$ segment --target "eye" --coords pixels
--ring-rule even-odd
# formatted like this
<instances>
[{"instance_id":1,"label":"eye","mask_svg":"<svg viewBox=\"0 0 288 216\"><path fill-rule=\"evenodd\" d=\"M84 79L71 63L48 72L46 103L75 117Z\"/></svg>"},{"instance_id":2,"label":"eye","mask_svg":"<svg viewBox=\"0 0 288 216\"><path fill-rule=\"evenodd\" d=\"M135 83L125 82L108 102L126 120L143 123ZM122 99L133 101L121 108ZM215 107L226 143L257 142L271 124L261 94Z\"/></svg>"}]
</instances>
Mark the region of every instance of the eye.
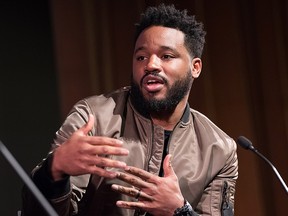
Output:
<instances>
[{"instance_id":1,"label":"eye","mask_svg":"<svg viewBox=\"0 0 288 216\"><path fill-rule=\"evenodd\" d=\"M162 56L162 59L167 60L174 58L175 57L169 54L166 54Z\"/></svg>"},{"instance_id":2,"label":"eye","mask_svg":"<svg viewBox=\"0 0 288 216\"><path fill-rule=\"evenodd\" d=\"M140 56L136 57L136 59L137 61L141 61L145 60L145 57L143 56Z\"/></svg>"}]
</instances>

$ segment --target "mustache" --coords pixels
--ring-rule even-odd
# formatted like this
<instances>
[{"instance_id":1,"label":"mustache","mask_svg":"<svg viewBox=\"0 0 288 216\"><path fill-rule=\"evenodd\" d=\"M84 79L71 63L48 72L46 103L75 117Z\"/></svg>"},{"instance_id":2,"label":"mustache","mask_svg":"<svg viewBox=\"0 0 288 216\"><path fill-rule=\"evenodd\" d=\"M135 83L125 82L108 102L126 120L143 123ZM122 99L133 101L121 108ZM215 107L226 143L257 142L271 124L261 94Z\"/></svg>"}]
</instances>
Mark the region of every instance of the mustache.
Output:
<instances>
[{"instance_id":1,"label":"mustache","mask_svg":"<svg viewBox=\"0 0 288 216\"><path fill-rule=\"evenodd\" d=\"M148 76L152 76L160 78L162 81L163 79L164 84L167 84L168 82L166 78L162 76L156 71L150 71L152 72L148 72L141 78L141 82L139 83L143 84L143 80Z\"/></svg>"}]
</instances>

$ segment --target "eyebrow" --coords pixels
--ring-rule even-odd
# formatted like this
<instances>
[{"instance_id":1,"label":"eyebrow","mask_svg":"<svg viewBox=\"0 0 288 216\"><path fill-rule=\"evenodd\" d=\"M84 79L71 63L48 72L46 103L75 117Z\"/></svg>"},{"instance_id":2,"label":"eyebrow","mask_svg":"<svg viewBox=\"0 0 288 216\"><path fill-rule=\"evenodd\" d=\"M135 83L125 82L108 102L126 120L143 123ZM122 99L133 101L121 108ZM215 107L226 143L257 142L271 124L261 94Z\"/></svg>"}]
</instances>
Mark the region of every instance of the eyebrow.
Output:
<instances>
[{"instance_id":1,"label":"eyebrow","mask_svg":"<svg viewBox=\"0 0 288 216\"><path fill-rule=\"evenodd\" d=\"M161 46L160 49L163 50L167 50L172 51L176 53L179 53L176 49L172 48L169 46ZM138 52L138 51L145 50L145 47L143 46L141 46L137 48L134 52L134 54Z\"/></svg>"}]
</instances>

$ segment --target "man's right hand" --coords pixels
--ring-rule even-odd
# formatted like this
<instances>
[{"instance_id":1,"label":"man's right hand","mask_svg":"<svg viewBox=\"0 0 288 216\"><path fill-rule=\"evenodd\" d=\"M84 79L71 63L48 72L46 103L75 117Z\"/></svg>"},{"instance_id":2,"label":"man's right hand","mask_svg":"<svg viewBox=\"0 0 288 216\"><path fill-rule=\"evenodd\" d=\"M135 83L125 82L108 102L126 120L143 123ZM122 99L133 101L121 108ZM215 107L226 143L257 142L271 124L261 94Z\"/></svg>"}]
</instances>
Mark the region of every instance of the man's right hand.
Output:
<instances>
[{"instance_id":1,"label":"man's right hand","mask_svg":"<svg viewBox=\"0 0 288 216\"><path fill-rule=\"evenodd\" d=\"M113 138L97 136L88 136L89 131L93 128L94 122L94 116L90 114L87 124L86 124L78 130L74 132L70 138L56 149L54 153L51 170L52 176L55 181L60 180L66 175L74 176L86 174L95 174L103 177L112 178L116 177L117 173L103 169L106 167L121 168L125 168L126 164L123 162L110 159L104 156L115 155L121 155L125 156L129 154L128 150L122 147L124 142Z\"/></svg>"}]
</instances>

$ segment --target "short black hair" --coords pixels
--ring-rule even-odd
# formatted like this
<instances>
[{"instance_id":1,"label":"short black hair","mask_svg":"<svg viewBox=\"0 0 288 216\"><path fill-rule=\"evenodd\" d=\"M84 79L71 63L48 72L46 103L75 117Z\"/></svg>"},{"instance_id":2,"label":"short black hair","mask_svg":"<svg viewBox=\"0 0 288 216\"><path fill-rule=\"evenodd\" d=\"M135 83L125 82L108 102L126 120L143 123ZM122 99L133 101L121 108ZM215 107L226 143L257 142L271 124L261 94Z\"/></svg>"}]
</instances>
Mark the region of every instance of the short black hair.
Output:
<instances>
[{"instance_id":1,"label":"short black hair","mask_svg":"<svg viewBox=\"0 0 288 216\"><path fill-rule=\"evenodd\" d=\"M153 26L160 26L172 28L179 30L183 32L185 36L185 44L191 56L201 58L203 50L205 41L205 37L206 33L203 29L203 25L201 22L197 22L194 15L191 16L187 14L187 9L181 11L175 8L173 4L169 5L161 4L156 6L151 6L147 8L145 12L141 14L140 22L136 24L136 28L135 41L137 40L142 31L148 27Z\"/></svg>"}]
</instances>

